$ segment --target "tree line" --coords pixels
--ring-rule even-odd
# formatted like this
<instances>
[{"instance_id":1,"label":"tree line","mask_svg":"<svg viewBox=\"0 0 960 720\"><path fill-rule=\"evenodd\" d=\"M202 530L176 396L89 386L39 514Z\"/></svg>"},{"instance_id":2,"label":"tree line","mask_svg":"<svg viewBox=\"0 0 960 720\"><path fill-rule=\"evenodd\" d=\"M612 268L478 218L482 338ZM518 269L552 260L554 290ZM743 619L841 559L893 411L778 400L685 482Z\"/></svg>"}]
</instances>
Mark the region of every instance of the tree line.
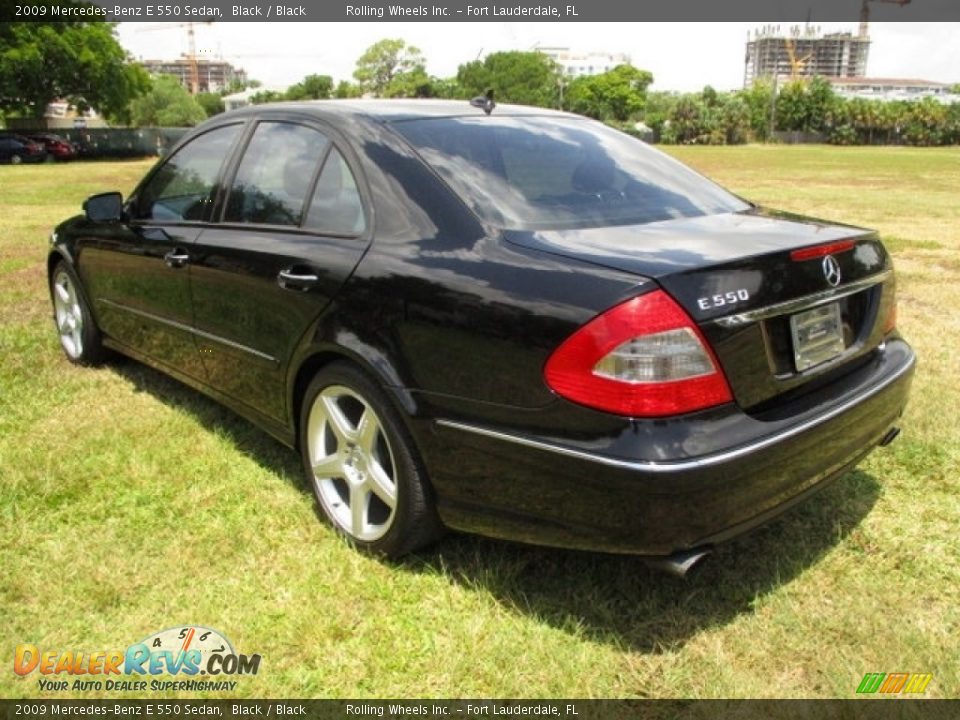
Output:
<instances>
[{"instance_id":1,"label":"tree line","mask_svg":"<svg viewBox=\"0 0 960 720\"><path fill-rule=\"evenodd\" d=\"M421 51L399 39L384 39L369 47L357 60L352 82L343 80L335 85L330 75L309 75L283 92L267 91L254 94L251 99L254 103L290 100L361 97L468 99L492 90L497 101L542 107L561 108L603 120L625 123L643 112L646 89L653 81L652 73L624 64L602 75L571 79L565 77L559 65L546 55L537 52L509 51L491 53L483 59L461 64L455 76L447 78L433 77L426 72L426 61Z\"/></svg>"},{"instance_id":2,"label":"tree line","mask_svg":"<svg viewBox=\"0 0 960 720\"><path fill-rule=\"evenodd\" d=\"M284 91L262 90L256 81L234 84L219 93L189 94L174 77L150 77L119 45L112 23L72 21L63 23L0 23L0 113L41 119L49 101L60 98L83 110L94 107L112 123L139 126L192 126L224 110L223 96L252 87L251 102L361 97L466 99L493 91L496 101L561 109L585 115L665 143L730 144L771 140L771 132L808 132L836 144L900 143L918 145L960 144L960 102L945 106L932 99L904 102L841 98L824 78L790 81L778 89L765 79L744 90L718 92L709 86L696 93L651 92L652 73L624 64L602 74L572 78L565 75L560 66L542 52L500 51L460 65L454 76L443 78L428 74L423 52L399 39L383 39L367 48L357 59L352 79L335 82L330 75L310 74Z\"/></svg>"},{"instance_id":3,"label":"tree line","mask_svg":"<svg viewBox=\"0 0 960 720\"><path fill-rule=\"evenodd\" d=\"M924 146L960 144L960 102L945 105L932 98L913 101L886 101L877 99L847 98L837 95L827 79L816 77L811 79L790 81L776 91L769 80L759 80L747 89L720 94L708 86L700 93L652 93L648 95L643 120L658 135L661 142L689 144L737 144L752 141L768 141L772 132L809 133L829 143L844 145L869 144L902 144Z\"/></svg>"}]
</instances>

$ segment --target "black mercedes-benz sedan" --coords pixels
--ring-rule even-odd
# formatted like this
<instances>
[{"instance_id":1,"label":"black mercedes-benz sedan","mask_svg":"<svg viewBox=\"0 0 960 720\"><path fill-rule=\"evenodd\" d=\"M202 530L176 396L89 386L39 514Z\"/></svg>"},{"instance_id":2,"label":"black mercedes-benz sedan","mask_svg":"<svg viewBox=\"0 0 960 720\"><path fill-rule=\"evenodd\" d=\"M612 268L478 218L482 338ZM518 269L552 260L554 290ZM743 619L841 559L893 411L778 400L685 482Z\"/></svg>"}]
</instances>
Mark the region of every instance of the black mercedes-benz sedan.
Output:
<instances>
[{"instance_id":1,"label":"black mercedes-benz sedan","mask_svg":"<svg viewBox=\"0 0 960 720\"><path fill-rule=\"evenodd\" d=\"M765 522L834 479L897 434L914 367L914 354L896 330L895 282L890 257L873 231L764 209L743 200L640 141L582 117L534 108L449 101L325 101L259 106L217 116L195 129L150 171L125 202L116 191L88 198L84 214L62 223L52 235L49 278L57 331L70 361L94 365L111 349L158 368L220 401L301 453L304 471L326 518L358 546L390 557L429 544L444 527L531 543L645 555L681 572L716 543Z\"/></svg>"}]
</instances>

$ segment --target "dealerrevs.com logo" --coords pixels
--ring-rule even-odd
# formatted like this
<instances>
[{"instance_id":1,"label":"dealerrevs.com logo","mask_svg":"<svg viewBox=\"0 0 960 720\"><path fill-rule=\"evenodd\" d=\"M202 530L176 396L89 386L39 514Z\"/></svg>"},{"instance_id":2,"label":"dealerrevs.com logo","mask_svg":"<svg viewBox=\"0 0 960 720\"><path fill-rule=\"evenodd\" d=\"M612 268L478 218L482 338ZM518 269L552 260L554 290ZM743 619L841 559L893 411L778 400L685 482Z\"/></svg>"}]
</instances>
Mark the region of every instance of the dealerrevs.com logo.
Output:
<instances>
[{"instance_id":1,"label":"dealerrevs.com logo","mask_svg":"<svg viewBox=\"0 0 960 720\"><path fill-rule=\"evenodd\" d=\"M14 655L14 672L22 677L38 672L38 689L45 692L66 691L109 691L132 692L161 691L233 691L239 683L232 677L258 674L261 655L237 653L228 639L216 630L202 626L186 625L163 630L123 649L92 651L42 649L32 644L17 644Z\"/></svg>"}]
</instances>

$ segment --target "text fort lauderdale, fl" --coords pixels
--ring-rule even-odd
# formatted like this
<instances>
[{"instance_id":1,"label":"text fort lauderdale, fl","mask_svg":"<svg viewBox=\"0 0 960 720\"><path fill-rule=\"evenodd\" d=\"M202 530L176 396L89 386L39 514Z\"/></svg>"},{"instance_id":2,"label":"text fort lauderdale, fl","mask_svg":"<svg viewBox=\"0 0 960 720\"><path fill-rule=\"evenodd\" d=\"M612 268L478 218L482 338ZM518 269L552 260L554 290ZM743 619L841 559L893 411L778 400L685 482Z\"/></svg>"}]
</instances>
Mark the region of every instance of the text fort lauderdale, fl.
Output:
<instances>
[{"instance_id":1,"label":"text fort lauderdale, fl","mask_svg":"<svg viewBox=\"0 0 960 720\"><path fill-rule=\"evenodd\" d=\"M445 6L414 6L392 5L381 6L365 5L345 5L346 17L371 18L418 16L508 17L538 17L543 18L567 16L572 17L579 16L575 5L560 6L546 5L529 6L513 5L491 5L477 6L469 5L464 9L453 10Z\"/></svg>"}]
</instances>

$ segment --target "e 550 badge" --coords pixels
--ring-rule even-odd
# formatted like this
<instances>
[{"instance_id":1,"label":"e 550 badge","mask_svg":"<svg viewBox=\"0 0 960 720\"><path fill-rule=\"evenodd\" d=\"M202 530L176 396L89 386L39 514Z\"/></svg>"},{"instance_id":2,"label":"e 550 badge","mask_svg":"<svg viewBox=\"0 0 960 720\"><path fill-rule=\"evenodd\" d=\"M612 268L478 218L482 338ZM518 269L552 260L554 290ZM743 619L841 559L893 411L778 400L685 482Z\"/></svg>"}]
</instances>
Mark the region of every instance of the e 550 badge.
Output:
<instances>
[{"instance_id":1,"label":"e 550 badge","mask_svg":"<svg viewBox=\"0 0 960 720\"><path fill-rule=\"evenodd\" d=\"M748 290L744 288L739 289L709 296L698 298L697 302L698 306L701 310L707 310L740 303L749 300L750 295Z\"/></svg>"}]
</instances>

